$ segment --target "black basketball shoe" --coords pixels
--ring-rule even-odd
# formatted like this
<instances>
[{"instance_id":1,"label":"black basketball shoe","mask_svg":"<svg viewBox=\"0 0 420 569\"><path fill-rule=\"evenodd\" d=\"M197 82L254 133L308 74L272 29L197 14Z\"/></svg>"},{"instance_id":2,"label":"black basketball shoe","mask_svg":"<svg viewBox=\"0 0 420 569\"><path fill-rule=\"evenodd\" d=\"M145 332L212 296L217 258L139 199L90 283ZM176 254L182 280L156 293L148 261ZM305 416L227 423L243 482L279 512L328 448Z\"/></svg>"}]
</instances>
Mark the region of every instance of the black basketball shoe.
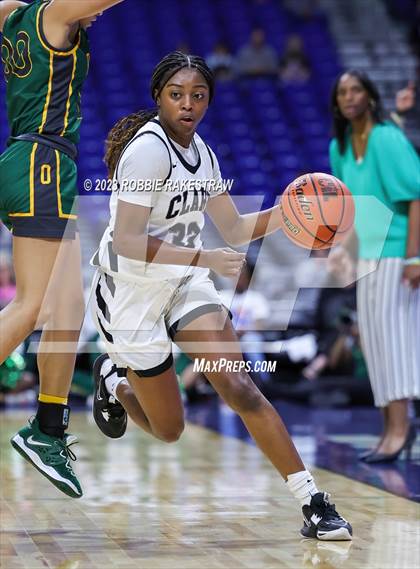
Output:
<instances>
[{"instance_id":1,"label":"black basketball shoe","mask_svg":"<svg viewBox=\"0 0 420 569\"><path fill-rule=\"evenodd\" d=\"M329 502L330 495L324 492L320 492L312 496L310 505L305 505L302 509L304 520L304 525L300 533L307 538L314 538L324 541L345 541L352 540L352 527L346 520L339 515L335 509L335 505Z\"/></svg>"},{"instance_id":2,"label":"black basketball shoe","mask_svg":"<svg viewBox=\"0 0 420 569\"><path fill-rule=\"evenodd\" d=\"M123 436L126 430L127 424L127 413L121 404L113 397L108 392L105 385L105 380L118 370L114 365L106 375L102 375L101 371L105 362L109 357L106 353L97 358L94 364L93 371L95 386L93 405L93 414L95 422L101 431L107 436L111 438L119 438Z\"/></svg>"}]
</instances>

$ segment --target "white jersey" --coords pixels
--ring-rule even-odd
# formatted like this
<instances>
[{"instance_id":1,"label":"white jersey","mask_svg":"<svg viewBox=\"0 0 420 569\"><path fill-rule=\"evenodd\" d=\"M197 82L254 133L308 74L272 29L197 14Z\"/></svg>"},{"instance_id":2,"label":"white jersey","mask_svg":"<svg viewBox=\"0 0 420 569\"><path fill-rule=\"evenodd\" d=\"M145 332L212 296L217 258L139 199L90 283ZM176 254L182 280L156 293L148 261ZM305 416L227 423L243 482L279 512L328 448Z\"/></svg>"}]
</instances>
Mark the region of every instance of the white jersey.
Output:
<instances>
[{"instance_id":1,"label":"white jersey","mask_svg":"<svg viewBox=\"0 0 420 569\"><path fill-rule=\"evenodd\" d=\"M141 127L122 153L114 175L114 188L110 200L110 219L92 263L106 272L125 280L144 281L145 277L158 280L181 278L193 273L206 273L207 269L177 265L150 263L131 259L112 253L112 241L118 200L151 208L148 229L148 234L175 245L197 249L203 247L200 235L204 225L204 213L208 200L225 191L217 159L212 151L196 133L188 149L181 147L168 137L156 117Z\"/></svg>"}]
</instances>

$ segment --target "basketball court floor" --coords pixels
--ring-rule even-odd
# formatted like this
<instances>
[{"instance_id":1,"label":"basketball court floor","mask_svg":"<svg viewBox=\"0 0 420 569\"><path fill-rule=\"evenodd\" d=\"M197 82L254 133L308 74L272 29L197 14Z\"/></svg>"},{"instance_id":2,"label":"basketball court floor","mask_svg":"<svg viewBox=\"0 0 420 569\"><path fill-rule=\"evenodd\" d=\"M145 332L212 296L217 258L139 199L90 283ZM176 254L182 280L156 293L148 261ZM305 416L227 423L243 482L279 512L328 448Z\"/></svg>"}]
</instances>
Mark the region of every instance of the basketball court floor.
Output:
<instances>
[{"instance_id":1,"label":"basketball court floor","mask_svg":"<svg viewBox=\"0 0 420 569\"><path fill-rule=\"evenodd\" d=\"M78 459L75 467L84 486L85 497L75 501L58 492L18 455L8 443L9 436L26 421L29 413L11 411L0 415L0 441L1 519L0 566L5 569L108 569L261 569L314 567L323 568L415 569L420 566L420 534L418 494L419 467L416 457L408 466L404 461L366 473L355 459L356 449L365 448L373 439L373 433L362 429L363 420L340 411L341 420L331 412L299 410L284 402L280 406L298 449L316 477L320 489L328 489L339 506L339 511L353 523L355 541L326 543L302 540L298 534L302 521L299 507L276 472L249 440L236 416L218 401L192 408L184 435L178 443L167 445L154 440L131 426L123 438L115 441L106 438L98 431L89 414L83 411L72 413L71 431L78 434L81 443L75 447ZM353 424L355 435L345 434L345 423Z\"/></svg>"}]
</instances>

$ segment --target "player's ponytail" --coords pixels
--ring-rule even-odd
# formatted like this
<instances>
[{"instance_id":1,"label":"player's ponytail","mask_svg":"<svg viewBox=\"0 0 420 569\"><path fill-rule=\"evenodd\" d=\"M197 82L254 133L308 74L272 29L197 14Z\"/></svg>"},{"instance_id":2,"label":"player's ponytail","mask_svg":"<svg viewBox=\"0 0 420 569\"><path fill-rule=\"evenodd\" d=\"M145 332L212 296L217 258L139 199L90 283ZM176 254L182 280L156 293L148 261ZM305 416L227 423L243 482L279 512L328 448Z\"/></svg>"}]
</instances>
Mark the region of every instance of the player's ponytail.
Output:
<instances>
[{"instance_id":1,"label":"player's ponytail","mask_svg":"<svg viewBox=\"0 0 420 569\"><path fill-rule=\"evenodd\" d=\"M192 68L201 73L209 88L209 99L210 103L214 94L214 75L202 57L194 55L188 55L179 51L175 51L165 56L158 64L155 68L151 80L150 87L152 99L156 102L163 88L170 78L180 70L184 68ZM158 112L158 107L152 110L140 111L132 114L120 120L110 131L106 141L106 151L104 159L106 165L107 165L109 177L113 177L118 161L124 149L139 129L155 116Z\"/></svg>"},{"instance_id":2,"label":"player's ponytail","mask_svg":"<svg viewBox=\"0 0 420 569\"><path fill-rule=\"evenodd\" d=\"M119 159L124 149L140 128L143 126L157 114L158 109L153 109L149 110L144 110L133 113L119 120L110 131L105 143L105 154L104 161L108 169L108 174L109 178L113 177Z\"/></svg>"}]
</instances>

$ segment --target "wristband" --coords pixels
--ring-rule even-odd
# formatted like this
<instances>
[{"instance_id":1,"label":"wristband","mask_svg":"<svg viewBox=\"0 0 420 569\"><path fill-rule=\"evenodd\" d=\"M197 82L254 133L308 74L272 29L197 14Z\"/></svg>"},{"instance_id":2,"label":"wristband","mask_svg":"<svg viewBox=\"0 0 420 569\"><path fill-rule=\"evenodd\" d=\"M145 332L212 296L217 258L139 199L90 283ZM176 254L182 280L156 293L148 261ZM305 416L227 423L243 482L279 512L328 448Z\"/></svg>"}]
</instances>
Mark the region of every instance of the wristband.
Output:
<instances>
[{"instance_id":1,"label":"wristband","mask_svg":"<svg viewBox=\"0 0 420 569\"><path fill-rule=\"evenodd\" d=\"M403 264L405 266L420 266L420 257L412 257L404 259Z\"/></svg>"}]
</instances>

